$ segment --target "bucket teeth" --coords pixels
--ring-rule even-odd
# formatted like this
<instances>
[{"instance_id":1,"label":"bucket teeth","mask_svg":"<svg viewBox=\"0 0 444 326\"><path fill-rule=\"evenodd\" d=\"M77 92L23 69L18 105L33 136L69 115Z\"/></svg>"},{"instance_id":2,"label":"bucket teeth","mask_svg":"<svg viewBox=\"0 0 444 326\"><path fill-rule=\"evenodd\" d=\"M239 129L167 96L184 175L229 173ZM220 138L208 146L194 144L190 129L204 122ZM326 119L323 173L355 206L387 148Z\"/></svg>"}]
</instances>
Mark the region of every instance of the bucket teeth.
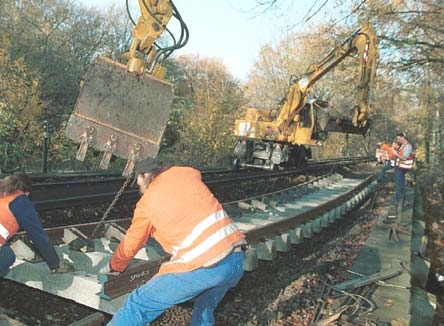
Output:
<instances>
[{"instance_id":1,"label":"bucket teeth","mask_svg":"<svg viewBox=\"0 0 444 326\"><path fill-rule=\"evenodd\" d=\"M100 166L103 169L107 169L113 156L131 160L137 154L136 160L157 156L164 130L165 130L173 98L173 84L147 74L143 75L138 75L127 71L126 66L99 56L86 75L74 108L66 128L66 136L75 142L80 144L76 157L80 161L85 160L88 148L93 148L104 153ZM129 164L126 173L131 173L131 168Z\"/></svg>"}]
</instances>

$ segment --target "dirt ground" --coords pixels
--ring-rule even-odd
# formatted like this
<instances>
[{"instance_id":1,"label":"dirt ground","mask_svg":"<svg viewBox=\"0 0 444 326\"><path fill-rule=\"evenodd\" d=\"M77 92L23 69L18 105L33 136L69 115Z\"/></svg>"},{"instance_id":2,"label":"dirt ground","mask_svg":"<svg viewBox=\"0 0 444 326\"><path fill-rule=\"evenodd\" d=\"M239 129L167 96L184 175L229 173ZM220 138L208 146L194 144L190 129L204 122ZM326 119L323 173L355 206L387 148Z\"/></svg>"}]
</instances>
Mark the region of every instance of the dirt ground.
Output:
<instances>
[{"instance_id":1,"label":"dirt ground","mask_svg":"<svg viewBox=\"0 0 444 326\"><path fill-rule=\"evenodd\" d=\"M428 290L436 295L437 299L437 306L434 319L433 326L440 326L444 325L444 208L443 196L444 190L444 176L441 174L428 174L418 178L417 188L420 192L424 211L425 229L425 234L427 238L425 255L431 263L430 273L428 285Z\"/></svg>"}]
</instances>

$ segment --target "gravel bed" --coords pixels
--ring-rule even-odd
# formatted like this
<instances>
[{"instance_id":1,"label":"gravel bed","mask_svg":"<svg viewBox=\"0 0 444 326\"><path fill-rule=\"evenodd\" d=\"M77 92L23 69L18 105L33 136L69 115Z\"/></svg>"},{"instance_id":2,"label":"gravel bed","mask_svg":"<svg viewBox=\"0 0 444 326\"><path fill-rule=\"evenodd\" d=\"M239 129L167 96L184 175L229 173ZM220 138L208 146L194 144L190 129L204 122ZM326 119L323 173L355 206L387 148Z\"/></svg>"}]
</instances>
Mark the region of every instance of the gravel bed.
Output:
<instances>
[{"instance_id":1,"label":"gravel bed","mask_svg":"<svg viewBox=\"0 0 444 326\"><path fill-rule=\"evenodd\" d=\"M329 300L321 301L327 284L336 284L350 278L349 270L377 220L378 216L387 215L387 202L393 191L393 184L388 184L386 188L379 191L373 207L364 207L302 244L293 247L290 253L279 253L277 258L271 262L259 261L260 268L252 272L246 272L238 286L227 294L216 310L216 325L228 326L279 325L297 325L306 326L311 325L320 303L329 304ZM2 314L15 318L19 325L40 325L45 326L66 325L92 314L93 310L62 299L47 295L39 291L26 288L26 298L21 294L25 292L22 286L0 279L0 325L2 325ZM192 301L168 310L151 325L190 325L192 311ZM442 242L444 238L441 219L430 221L430 230L434 230L433 241L440 251L429 251L442 258ZM434 326L444 325L442 316L436 319ZM442 295L438 300L438 309L442 309ZM111 316L105 316L106 321Z\"/></svg>"}]
</instances>

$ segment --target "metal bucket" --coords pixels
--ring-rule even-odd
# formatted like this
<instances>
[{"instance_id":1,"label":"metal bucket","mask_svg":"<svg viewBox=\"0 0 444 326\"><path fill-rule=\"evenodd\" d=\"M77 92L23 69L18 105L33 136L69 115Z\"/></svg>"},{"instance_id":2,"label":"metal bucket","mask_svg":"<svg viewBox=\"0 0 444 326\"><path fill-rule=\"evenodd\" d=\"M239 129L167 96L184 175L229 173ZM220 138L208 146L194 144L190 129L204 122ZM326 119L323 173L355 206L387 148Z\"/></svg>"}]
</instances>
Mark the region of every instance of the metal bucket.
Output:
<instances>
[{"instance_id":1,"label":"metal bucket","mask_svg":"<svg viewBox=\"0 0 444 326\"><path fill-rule=\"evenodd\" d=\"M106 170L112 155L128 159L126 174L131 173L135 162L148 157L156 157L158 153L162 136L166 126L173 98L173 84L146 74L142 76L127 72L126 66L103 57L98 57L96 61L90 68L86 75L73 112L66 128L66 136L75 142L80 144L76 159L83 161L89 146L105 152L100 166Z\"/></svg>"}]
</instances>

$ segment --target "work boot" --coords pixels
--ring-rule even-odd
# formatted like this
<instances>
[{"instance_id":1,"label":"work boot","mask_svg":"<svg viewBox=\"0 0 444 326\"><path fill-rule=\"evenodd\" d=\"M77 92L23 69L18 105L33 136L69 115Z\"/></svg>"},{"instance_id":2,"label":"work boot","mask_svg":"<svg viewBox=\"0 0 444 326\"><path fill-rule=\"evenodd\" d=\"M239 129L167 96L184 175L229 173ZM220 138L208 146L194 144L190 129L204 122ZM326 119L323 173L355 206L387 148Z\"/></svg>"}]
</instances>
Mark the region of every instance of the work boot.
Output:
<instances>
[{"instance_id":1,"label":"work boot","mask_svg":"<svg viewBox=\"0 0 444 326\"><path fill-rule=\"evenodd\" d=\"M56 273L58 274L63 273L67 273L74 272L75 270L74 266L71 264L63 261L62 260L57 268L52 270L51 273Z\"/></svg>"}]
</instances>

